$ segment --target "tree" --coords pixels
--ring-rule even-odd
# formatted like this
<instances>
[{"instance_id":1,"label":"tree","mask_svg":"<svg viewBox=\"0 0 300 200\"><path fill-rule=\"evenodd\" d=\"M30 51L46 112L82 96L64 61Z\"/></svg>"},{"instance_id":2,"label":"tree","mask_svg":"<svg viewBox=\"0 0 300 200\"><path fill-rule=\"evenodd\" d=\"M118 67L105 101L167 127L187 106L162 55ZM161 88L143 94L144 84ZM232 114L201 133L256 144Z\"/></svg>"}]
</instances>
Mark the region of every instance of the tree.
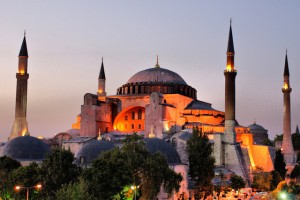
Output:
<instances>
[{"instance_id":1,"label":"tree","mask_svg":"<svg viewBox=\"0 0 300 200\"><path fill-rule=\"evenodd\" d=\"M291 177L292 179L297 178L300 176L300 167L298 163L294 168L292 172L291 173Z\"/></svg>"},{"instance_id":2,"label":"tree","mask_svg":"<svg viewBox=\"0 0 300 200\"><path fill-rule=\"evenodd\" d=\"M274 163L274 167L276 171L278 171L282 178L283 179L285 178L286 170L285 168L286 166L284 159L284 157L282 153L281 154L281 150L277 150L275 156Z\"/></svg>"},{"instance_id":3,"label":"tree","mask_svg":"<svg viewBox=\"0 0 300 200\"><path fill-rule=\"evenodd\" d=\"M37 163L32 163L28 166L20 167L12 172L11 174L11 178L14 184L15 185L29 187L34 186L41 183L42 181L40 174L40 169ZM37 190L29 190L30 194L29 195L32 200L37 199L35 200L41 199L41 193ZM15 194L14 196L19 198L21 199L26 196L26 190L21 190L16 193Z\"/></svg>"},{"instance_id":4,"label":"tree","mask_svg":"<svg viewBox=\"0 0 300 200\"><path fill-rule=\"evenodd\" d=\"M245 187L246 184L242 177L237 175L232 175L234 176L231 176L230 180L231 184L231 188L235 190L238 190Z\"/></svg>"},{"instance_id":5,"label":"tree","mask_svg":"<svg viewBox=\"0 0 300 200\"><path fill-rule=\"evenodd\" d=\"M270 188L272 190L276 189L277 185L283 180L281 176L278 171L274 170L271 172L271 174L272 178Z\"/></svg>"},{"instance_id":6,"label":"tree","mask_svg":"<svg viewBox=\"0 0 300 200\"><path fill-rule=\"evenodd\" d=\"M65 184L57 191L55 195L57 197L54 199L59 200L97 200L93 198L92 198L88 191L88 187L86 181L82 178L80 177L78 181L73 183Z\"/></svg>"},{"instance_id":7,"label":"tree","mask_svg":"<svg viewBox=\"0 0 300 200\"><path fill-rule=\"evenodd\" d=\"M68 150L58 149L53 149L46 155L45 159L42 164L41 170L41 174L43 182L43 187L44 185L42 192L46 195L44 196L54 197L56 192L63 184L67 184L73 181L77 180L77 178L80 172L78 167L77 166L73 164L74 158L73 154Z\"/></svg>"},{"instance_id":8,"label":"tree","mask_svg":"<svg viewBox=\"0 0 300 200\"><path fill-rule=\"evenodd\" d=\"M170 195L175 190L179 190L179 184L182 179L181 175L177 174L171 169L169 167L165 158L160 153L150 154L146 148L142 138L135 134L125 139L122 148L116 148L101 154L100 158L94 161L91 168L84 171L83 175L89 187L90 193L95 197L102 199L112 199L114 195L121 194L125 187L136 186L135 189L139 188L141 192L141 199L145 199L150 200L155 199L160 190L162 184Z\"/></svg>"},{"instance_id":9,"label":"tree","mask_svg":"<svg viewBox=\"0 0 300 200\"><path fill-rule=\"evenodd\" d=\"M262 168L258 167L256 167L256 168L253 172L254 175L253 180L252 187L260 190L269 191L271 187L271 183L272 177L271 173L265 172L264 172Z\"/></svg>"},{"instance_id":10,"label":"tree","mask_svg":"<svg viewBox=\"0 0 300 200\"><path fill-rule=\"evenodd\" d=\"M187 142L187 148L189 164L189 174L191 178L195 185L196 189L199 194L204 193L204 196L211 191L212 185L211 181L214 177L214 170L215 160L212 154L213 153L212 146L208 139L207 135L197 128L194 128L191 136Z\"/></svg>"},{"instance_id":11,"label":"tree","mask_svg":"<svg viewBox=\"0 0 300 200\"><path fill-rule=\"evenodd\" d=\"M18 169L21 165L19 162L9 157L5 156L4 157L0 157L0 198L5 199L9 199L13 193L13 190L14 182L11 180L10 175L11 174L13 170Z\"/></svg>"}]
</instances>

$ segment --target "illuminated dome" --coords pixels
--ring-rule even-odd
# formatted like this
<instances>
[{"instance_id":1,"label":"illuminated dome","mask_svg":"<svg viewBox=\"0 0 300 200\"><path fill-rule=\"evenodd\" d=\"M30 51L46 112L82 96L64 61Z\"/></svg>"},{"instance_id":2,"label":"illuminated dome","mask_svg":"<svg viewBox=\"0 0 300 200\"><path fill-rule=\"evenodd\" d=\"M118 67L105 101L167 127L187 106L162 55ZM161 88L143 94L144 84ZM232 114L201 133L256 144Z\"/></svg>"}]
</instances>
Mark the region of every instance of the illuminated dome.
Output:
<instances>
[{"instance_id":1,"label":"illuminated dome","mask_svg":"<svg viewBox=\"0 0 300 200\"><path fill-rule=\"evenodd\" d=\"M7 142L3 148L1 154L0 152L0 156L7 156L16 160L21 161L42 161L45 157L46 153L50 151L48 144L37 138L30 136L21 136L13 139Z\"/></svg>"},{"instance_id":2,"label":"illuminated dome","mask_svg":"<svg viewBox=\"0 0 300 200\"><path fill-rule=\"evenodd\" d=\"M157 67L153 68L150 68L139 72L134 75L129 79L127 83L150 82L155 83L172 83L176 84L187 85L186 83L181 76L174 72L163 68Z\"/></svg>"},{"instance_id":3,"label":"illuminated dome","mask_svg":"<svg viewBox=\"0 0 300 200\"><path fill-rule=\"evenodd\" d=\"M195 99L197 98L197 91L192 87L187 84L181 76L174 72L167 69L161 68L157 63L154 68L150 68L139 72L133 75L127 82L127 83L118 88L117 93L119 95L143 94L150 94L153 92L158 92L164 94L179 94Z\"/></svg>"},{"instance_id":4,"label":"illuminated dome","mask_svg":"<svg viewBox=\"0 0 300 200\"><path fill-rule=\"evenodd\" d=\"M255 123L253 124L248 126L248 127L250 130L251 131L266 131L266 129L260 125L259 125Z\"/></svg>"}]
</instances>

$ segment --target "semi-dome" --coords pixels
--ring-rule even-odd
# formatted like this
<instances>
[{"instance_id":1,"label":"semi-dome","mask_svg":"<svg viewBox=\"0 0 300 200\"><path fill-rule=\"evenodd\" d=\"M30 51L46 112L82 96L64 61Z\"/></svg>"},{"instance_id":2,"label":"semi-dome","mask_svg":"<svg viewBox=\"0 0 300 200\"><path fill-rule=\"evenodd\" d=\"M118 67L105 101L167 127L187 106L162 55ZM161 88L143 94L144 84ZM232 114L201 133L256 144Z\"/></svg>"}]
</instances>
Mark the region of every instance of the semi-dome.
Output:
<instances>
[{"instance_id":1,"label":"semi-dome","mask_svg":"<svg viewBox=\"0 0 300 200\"><path fill-rule=\"evenodd\" d=\"M181 76L174 72L170 70L161 67L157 64L154 68L150 68L139 72L135 74L128 80L126 84L123 85L117 89L117 94L120 95L144 94L150 94L153 92L158 92L164 94L179 94L195 99L197 98L197 91L192 87L187 84Z\"/></svg>"},{"instance_id":2,"label":"semi-dome","mask_svg":"<svg viewBox=\"0 0 300 200\"><path fill-rule=\"evenodd\" d=\"M257 131L266 131L266 129L260 125L259 125L254 122L254 124L248 126L248 129L249 127L250 131L254 131L252 130Z\"/></svg>"},{"instance_id":3,"label":"semi-dome","mask_svg":"<svg viewBox=\"0 0 300 200\"><path fill-rule=\"evenodd\" d=\"M30 136L20 136L8 141L2 149L0 156L7 156L19 161L40 161L44 159L46 154L46 153L50 151L50 148L48 144L47 144L43 141L37 138Z\"/></svg>"},{"instance_id":4,"label":"semi-dome","mask_svg":"<svg viewBox=\"0 0 300 200\"><path fill-rule=\"evenodd\" d=\"M145 143L146 147L150 153L154 153L158 152L162 154L162 155L166 157L168 163L181 163L181 162L180 158L177 152L171 145L163 140L158 138L144 138Z\"/></svg>"},{"instance_id":5,"label":"semi-dome","mask_svg":"<svg viewBox=\"0 0 300 200\"><path fill-rule=\"evenodd\" d=\"M112 142L104 140L95 140L88 143L79 149L75 154L75 164L83 164L87 165L91 164L91 162L99 157L101 153L113 149L115 146Z\"/></svg>"},{"instance_id":6,"label":"semi-dome","mask_svg":"<svg viewBox=\"0 0 300 200\"><path fill-rule=\"evenodd\" d=\"M174 72L160 67L156 67L154 68L150 68L139 72L134 75L129 79L127 83L150 82L148 83L171 83L178 84L187 85L186 83L181 76Z\"/></svg>"}]
</instances>

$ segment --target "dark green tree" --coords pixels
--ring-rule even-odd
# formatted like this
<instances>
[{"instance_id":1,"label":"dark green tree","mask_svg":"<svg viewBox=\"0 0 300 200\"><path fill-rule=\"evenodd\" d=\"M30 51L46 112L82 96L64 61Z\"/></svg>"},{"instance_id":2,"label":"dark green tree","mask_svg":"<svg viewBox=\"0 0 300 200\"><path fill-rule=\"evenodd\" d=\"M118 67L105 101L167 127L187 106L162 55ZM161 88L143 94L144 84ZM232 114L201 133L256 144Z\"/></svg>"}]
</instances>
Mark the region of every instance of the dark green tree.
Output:
<instances>
[{"instance_id":1,"label":"dark green tree","mask_svg":"<svg viewBox=\"0 0 300 200\"><path fill-rule=\"evenodd\" d=\"M231 184L231 188L235 190L238 190L245 187L246 184L242 177L237 175L232 175L234 176L231 176L230 180Z\"/></svg>"},{"instance_id":2,"label":"dark green tree","mask_svg":"<svg viewBox=\"0 0 300 200\"><path fill-rule=\"evenodd\" d=\"M284 157L282 153L281 154L281 150L277 150L275 156L274 163L274 167L276 171L278 171L282 178L283 179L285 178L286 170L285 168L286 166L284 159Z\"/></svg>"},{"instance_id":3,"label":"dark green tree","mask_svg":"<svg viewBox=\"0 0 300 200\"><path fill-rule=\"evenodd\" d=\"M278 184L283 180L281 176L278 171L274 170L271 172L271 174L272 178L270 188L272 190L276 189Z\"/></svg>"},{"instance_id":4,"label":"dark green tree","mask_svg":"<svg viewBox=\"0 0 300 200\"><path fill-rule=\"evenodd\" d=\"M13 171L13 170L17 169L22 166L21 165L19 162L9 157L3 156L5 157L0 157L0 199L8 199L12 196L14 192L13 190L14 182L11 180L10 176Z\"/></svg>"},{"instance_id":5,"label":"dark green tree","mask_svg":"<svg viewBox=\"0 0 300 200\"><path fill-rule=\"evenodd\" d=\"M76 182L71 183L63 185L56 193L56 200L97 200L94 198L92 198L88 191L88 186L84 179L80 177L78 181Z\"/></svg>"},{"instance_id":6,"label":"dark green tree","mask_svg":"<svg viewBox=\"0 0 300 200\"><path fill-rule=\"evenodd\" d=\"M120 197L122 192L125 187L135 186L139 187L142 197L140 198L150 200L155 199L160 190L160 186L163 185L166 191L170 194L175 190L179 190L179 184L182 179L181 175L175 173L168 165L165 158L160 154L150 154L146 148L142 138L135 134L128 137L124 142L122 148L116 148L110 151L101 154L100 158L93 162L92 167L84 171L84 178L89 186L90 194L99 199L112 199L118 193Z\"/></svg>"},{"instance_id":7,"label":"dark green tree","mask_svg":"<svg viewBox=\"0 0 300 200\"><path fill-rule=\"evenodd\" d=\"M32 163L28 166L20 167L12 172L11 174L11 178L14 184L20 186L31 187L41 183L42 181L40 174L40 169L37 163ZM29 190L30 194L29 193L30 199L35 200L41 199L41 192L37 189L36 189ZM25 197L26 196L26 192L25 190L21 190L17 192L13 195L17 198L21 199Z\"/></svg>"},{"instance_id":8,"label":"dark green tree","mask_svg":"<svg viewBox=\"0 0 300 200\"><path fill-rule=\"evenodd\" d=\"M73 164L74 158L73 154L68 150L58 149L53 149L46 155L45 159L42 164L41 169L41 174L43 183L43 189L42 191L46 198L47 197L53 198L55 196L55 192L64 184L67 184L76 180L80 172L79 168L75 165Z\"/></svg>"},{"instance_id":9,"label":"dark green tree","mask_svg":"<svg viewBox=\"0 0 300 200\"><path fill-rule=\"evenodd\" d=\"M212 188L212 184L211 182L214 177L214 170L215 160L213 156L212 144L209 141L207 135L197 128L194 128L191 136L187 142L187 148L189 163L189 174L194 184L199 195L204 194L204 196L210 192Z\"/></svg>"},{"instance_id":10,"label":"dark green tree","mask_svg":"<svg viewBox=\"0 0 300 200\"><path fill-rule=\"evenodd\" d=\"M271 173L267 172L264 172L262 168L258 167L256 167L256 168L253 172L254 175L253 180L252 187L257 189L265 191L269 191L271 189L271 185L272 177Z\"/></svg>"},{"instance_id":11,"label":"dark green tree","mask_svg":"<svg viewBox=\"0 0 300 200\"><path fill-rule=\"evenodd\" d=\"M299 178L300 174L300 168L299 164L297 165L296 165L291 173L291 178L295 179L293 178Z\"/></svg>"}]
</instances>

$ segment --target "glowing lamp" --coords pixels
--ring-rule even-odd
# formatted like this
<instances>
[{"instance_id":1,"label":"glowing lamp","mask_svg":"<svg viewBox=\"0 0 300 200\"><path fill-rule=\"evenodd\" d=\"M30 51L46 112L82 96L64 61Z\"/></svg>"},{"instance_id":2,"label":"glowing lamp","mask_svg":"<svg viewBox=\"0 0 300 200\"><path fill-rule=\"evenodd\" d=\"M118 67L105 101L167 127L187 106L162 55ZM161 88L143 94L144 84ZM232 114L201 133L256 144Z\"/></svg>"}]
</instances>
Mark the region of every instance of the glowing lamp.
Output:
<instances>
[{"instance_id":1,"label":"glowing lamp","mask_svg":"<svg viewBox=\"0 0 300 200\"><path fill-rule=\"evenodd\" d=\"M41 189L42 187L42 185L41 184L37 184L35 187L37 188L35 189Z\"/></svg>"},{"instance_id":2,"label":"glowing lamp","mask_svg":"<svg viewBox=\"0 0 300 200\"><path fill-rule=\"evenodd\" d=\"M21 189L21 187L19 186L15 186L15 190L17 191Z\"/></svg>"},{"instance_id":3,"label":"glowing lamp","mask_svg":"<svg viewBox=\"0 0 300 200\"><path fill-rule=\"evenodd\" d=\"M286 83L284 83L283 89L288 89L288 84Z\"/></svg>"}]
</instances>

